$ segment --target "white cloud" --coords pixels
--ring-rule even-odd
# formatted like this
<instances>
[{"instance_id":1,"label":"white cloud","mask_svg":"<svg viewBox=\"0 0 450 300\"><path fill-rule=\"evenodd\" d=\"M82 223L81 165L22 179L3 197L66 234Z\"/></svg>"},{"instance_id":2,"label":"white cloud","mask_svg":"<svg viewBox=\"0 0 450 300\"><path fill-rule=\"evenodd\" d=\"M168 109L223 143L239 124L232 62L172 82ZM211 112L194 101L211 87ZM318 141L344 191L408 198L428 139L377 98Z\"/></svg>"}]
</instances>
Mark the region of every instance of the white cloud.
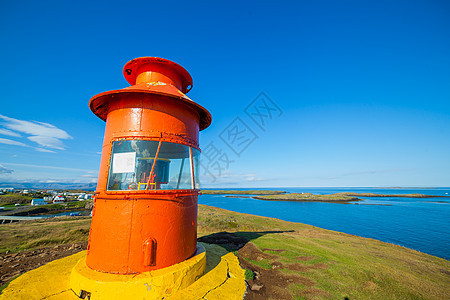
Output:
<instances>
[{"instance_id":1,"label":"white cloud","mask_svg":"<svg viewBox=\"0 0 450 300\"><path fill-rule=\"evenodd\" d=\"M200 178L200 182L201 186L206 187L225 186L243 186L247 185L260 184L268 182L272 182L272 179L259 177L254 174L248 173L244 173L240 172L236 173L229 170L221 171L221 174L212 174L208 175L201 172Z\"/></svg>"},{"instance_id":2,"label":"white cloud","mask_svg":"<svg viewBox=\"0 0 450 300\"><path fill-rule=\"evenodd\" d=\"M18 135L17 131L18 132L29 135L28 140L36 143L42 147L63 150L65 149L65 145L63 144L62 140L67 139L73 139L66 131L62 130L51 124L42 122L34 121L28 121L11 118L0 114L0 117L4 122L3 126L7 128L1 130ZM14 145L26 146L30 147L25 144L20 142L13 143L9 142L9 144ZM38 149L43 149L41 148L35 148L39 151ZM9 140L13 142L15 141Z\"/></svg>"},{"instance_id":3,"label":"white cloud","mask_svg":"<svg viewBox=\"0 0 450 300\"><path fill-rule=\"evenodd\" d=\"M18 133L7 129L4 129L0 128L0 134L14 137L20 137L22 136Z\"/></svg>"},{"instance_id":4,"label":"white cloud","mask_svg":"<svg viewBox=\"0 0 450 300\"><path fill-rule=\"evenodd\" d=\"M0 143L4 144L13 145L21 146L26 147L32 147L21 142L16 141L8 139L0 138Z\"/></svg>"},{"instance_id":5,"label":"white cloud","mask_svg":"<svg viewBox=\"0 0 450 300\"><path fill-rule=\"evenodd\" d=\"M51 153L57 153L54 151L42 148L34 147L28 145L18 141L8 139L0 138L0 144L5 144L19 146L31 148L33 148L38 151L40 152ZM17 155L12 155L12 157L17 157Z\"/></svg>"},{"instance_id":6,"label":"white cloud","mask_svg":"<svg viewBox=\"0 0 450 300\"><path fill-rule=\"evenodd\" d=\"M80 175L80 177L87 178L96 178L99 176L92 174L82 174L84 175Z\"/></svg>"},{"instance_id":7,"label":"white cloud","mask_svg":"<svg viewBox=\"0 0 450 300\"><path fill-rule=\"evenodd\" d=\"M78 176L81 177L83 179L88 180L88 182L92 183L96 183L98 180L98 175L94 174L85 174ZM87 173L91 173L93 172L89 172Z\"/></svg>"},{"instance_id":8,"label":"white cloud","mask_svg":"<svg viewBox=\"0 0 450 300\"><path fill-rule=\"evenodd\" d=\"M58 139L53 137L43 136L31 136L27 138L29 139L29 140L37 143L41 146L52 148L60 150L64 150L64 145L62 141Z\"/></svg>"},{"instance_id":9,"label":"white cloud","mask_svg":"<svg viewBox=\"0 0 450 300\"><path fill-rule=\"evenodd\" d=\"M98 171L92 170L82 169L65 167L51 166L41 165L27 164L17 163L1 162L1 164L14 166L27 167L37 168L52 169L58 170L73 171L80 171L88 173L93 173Z\"/></svg>"},{"instance_id":10,"label":"white cloud","mask_svg":"<svg viewBox=\"0 0 450 300\"><path fill-rule=\"evenodd\" d=\"M0 164L0 174L10 174L14 172L14 170L10 169L7 168Z\"/></svg>"},{"instance_id":11,"label":"white cloud","mask_svg":"<svg viewBox=\"0 0 450 300\"><path fill-rule=\"evenodd\" d=\"M42 148L35 147L37 148L34 149L40 152L51 153L57 153L54 151Z\"/></svg>"}]
</instances>

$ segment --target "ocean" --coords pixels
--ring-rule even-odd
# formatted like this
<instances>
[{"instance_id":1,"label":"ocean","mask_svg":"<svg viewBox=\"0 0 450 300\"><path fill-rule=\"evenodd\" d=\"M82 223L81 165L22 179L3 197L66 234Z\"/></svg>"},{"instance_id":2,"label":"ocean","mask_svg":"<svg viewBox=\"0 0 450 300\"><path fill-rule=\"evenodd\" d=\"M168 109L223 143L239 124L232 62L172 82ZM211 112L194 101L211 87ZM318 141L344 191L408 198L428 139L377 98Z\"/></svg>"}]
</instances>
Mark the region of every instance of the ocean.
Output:
<instances>
[{"instance_id":1,"label":"ocean","mask_svg":"<svg viewBox=\"0 0 450 300\"><path fill-rule=\"evenodd\" d=\"M199 203L238 212L281 219L287 221L304 223L323 228L378 240L399 245L450 260L450 198L432 198L360 197L365 200L349 204L312 202L266 201L249 198L228 198L223 195L201 195L199 199ZM410 194L414 193L445 196L450 196L450 188L267 188L267 190L281 190L289 192L301 192L319 194L327 194L341 192L376 193L381 194ZM237 190L255 190L255 188Z\"/></svg>"}]
</instances>

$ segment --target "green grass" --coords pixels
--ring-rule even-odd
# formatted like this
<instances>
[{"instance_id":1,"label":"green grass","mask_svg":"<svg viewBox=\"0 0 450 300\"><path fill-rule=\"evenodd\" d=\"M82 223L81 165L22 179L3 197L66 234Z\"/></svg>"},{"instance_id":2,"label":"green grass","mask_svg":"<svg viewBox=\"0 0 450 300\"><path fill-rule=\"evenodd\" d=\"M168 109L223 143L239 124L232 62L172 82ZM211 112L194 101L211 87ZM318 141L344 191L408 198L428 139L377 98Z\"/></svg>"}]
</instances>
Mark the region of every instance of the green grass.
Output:
<instances>
[{"instance_id":1,"label":"green grass","mask_svg":"<svg viewBox=\"0 0 450 300\"><path fill-rule=\"evenodd\" d=\"M270 263L270 260L264 259L259 261L246 258L246 260L253 264L258 266L264 269L269 270L273 267L272 266Z\"/></svg>"},{"instance_id":2,"label":"green grass","mask_svg":"<svg viewBox=\"0 0 450 300\"><path fill-rule=\"evenodd\" d=\"M22 204L30 204L33 197L28 195L23 195L15 193L6 193L8 194L0 195L0 206L13 205L17 203Z\"/></svg>"},{"instance_id":3,"label":"green grass","mask_svg":"<svg viewBox=\"0 0 450 300\"><path fill-rule=\"evenodd\" d=\"M309 298L307 291L321 291L325 294L316 293L315 299L342 299L346 298L355 299L444 299L450 295L450 261L391 244L319 228L304 224L287 222L275 219L260 217L232 212L216 208L199 205L199 235L201 236L220 231L236 232L238 235L245 236L260 249L270 249L263 252L279 257L275 259L266 259L250 262L265 269L270 269L272 262L277 261L282 263L285 268L278 270L286 274L296 274L314 281L315 285L309 288L298 284L289 286L292 296L296 299ZM232 217L237 225L237 229L228 227L222 222ZM305 269L299 271L291 270L286 266L297 265ZM299 257L308 259L299 261Z\"/></svg>"},{"instance_id":4,"label":"green grass","mask_svg":"<svg viewBox=\"0 0 450 300\"><path fill-rule=\"evenodd\" d=\"M6 204L8 205L4 205L4 207L9 208L13 208L18 207L14 204ZM26 206L29 204L21 204L18 206Z\"/></svg>"},{"instance_id":5,"label":"green grass","mask_svg":"<svg viewBox=\"0 0 450 300\"><path fill-rule=\"evenodd\" d=\"M253 271L248 269L245 269L245 279L248 280L254 279L255 275Z\"/></svg>"},{"instance_id":6,"label":"green grass","mask_svg":"<svg viewBox=\"0 0 450 300\"><path fill-rule=\"evenodd\" d=\"M4 224L0 225L0 253L11 252L17 252L58 245L62 244L83 242L87 240L89 232L90 222L90 217L61 217L56 218L28 221L21 221L16 223Z\"/></svg>"}]
</instances>

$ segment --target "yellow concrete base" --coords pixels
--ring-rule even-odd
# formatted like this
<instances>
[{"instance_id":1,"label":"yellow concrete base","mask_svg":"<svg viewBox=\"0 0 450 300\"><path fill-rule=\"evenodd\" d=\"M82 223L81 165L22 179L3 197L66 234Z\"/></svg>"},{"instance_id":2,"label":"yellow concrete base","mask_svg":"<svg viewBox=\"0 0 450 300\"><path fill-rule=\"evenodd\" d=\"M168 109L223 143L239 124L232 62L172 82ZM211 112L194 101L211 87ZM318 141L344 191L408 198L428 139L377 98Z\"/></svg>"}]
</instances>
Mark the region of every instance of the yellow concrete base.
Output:
<instances>
[{"instance_id":1,"label":"yellow concrete base","mask_svg":"<svg viewBox=\"0 0 450 300\"><path fill-rule=\"evenodd\" d=\"M186 288L203 275L206 265L206 255L204 247L199 245L194 256L182 262L169 267L148 272L137 274L128 275L104 273L93 270L87 267L85 259L81 259L73 269L70 278L70 288L80 297L93 299L160 299L173 294L182 289Z\"/></svg>"},{"instance_id":2,"label":"yellow concrete base","mask_svg":"<svg viewBox=\"0 0 450 300\"><path fill-rule=\"evenodd\" d=\"M189 286L185 286L183 278L166 277L180 287L176 292L173 287L171 282L172 290L170 295L166 295L165 299L179 300L192 299L243 299L246 288L244 274L244 270L240 267L238 259L233 253L229 253L220 246L201 243L206 250L206 267L205 274ZM75 300L80 299L71 288L70 280L83 272L71 270L82 268L87 252L83 251L74 255L52 262L22 275L11 282L0 296L0 300L7 299L47 299L56 300L60 299ZM160 276L152 276L152 285L145 285L145 281L139 281L144 285L145 289L140 286L136 285L136 289L142 292L138 295L130 293L121 295L121 283L117 286L113 287L111 291L91 294L90 300L103 299L160 299L165 296L148 293L157 290L166 292L168 285L162 281L153 281L158 277L162 280ZM161 286L156 286L157 282L161 283ZM132 276L134 275L116 275L120 276ZM95 284L101 285L102 281ZM142 274L134 276L136 278Z\"/></svg>"}]
</instances>

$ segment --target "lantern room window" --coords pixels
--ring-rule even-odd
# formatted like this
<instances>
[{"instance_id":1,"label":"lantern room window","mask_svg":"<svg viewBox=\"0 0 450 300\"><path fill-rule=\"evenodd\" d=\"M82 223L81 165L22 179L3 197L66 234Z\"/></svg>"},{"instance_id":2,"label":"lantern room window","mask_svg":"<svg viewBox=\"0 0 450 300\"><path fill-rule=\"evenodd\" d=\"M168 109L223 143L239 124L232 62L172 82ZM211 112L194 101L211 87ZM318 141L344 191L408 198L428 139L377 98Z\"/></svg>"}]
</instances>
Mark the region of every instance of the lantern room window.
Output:
<instances>
[{"instance_id":1,"label":"lantern room window","mask_svg":"<svg viewBox=\"0 0 450 300\"><path fill-rule=\"evenodd\" d=\"M140 190L162 190L185 189L195 189L198 182L198 178L199 150L185 145L174 143L158 141L138 140L121 140L113 142L112 147L107 189L111 191Z\"/></svg>"}]
</instances>

